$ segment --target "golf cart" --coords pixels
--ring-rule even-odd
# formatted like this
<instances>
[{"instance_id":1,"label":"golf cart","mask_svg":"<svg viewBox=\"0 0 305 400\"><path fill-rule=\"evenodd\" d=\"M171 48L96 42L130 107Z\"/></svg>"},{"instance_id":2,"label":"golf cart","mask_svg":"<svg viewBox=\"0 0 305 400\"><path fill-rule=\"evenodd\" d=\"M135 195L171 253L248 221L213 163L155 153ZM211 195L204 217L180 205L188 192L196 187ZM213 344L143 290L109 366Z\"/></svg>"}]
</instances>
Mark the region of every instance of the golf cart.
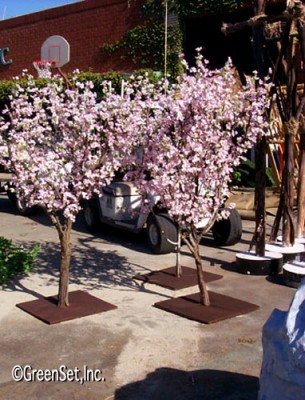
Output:
<instances>
[{"instance_id":1,"label":"golf cart","mask_svg":"<svg viewBox=\"0 0 305 400\"><path fill-rule=\"evenodd\" d=\"M149 195L147 199L149 203L148 211L142 210L142 196L132 182L118 181L100 189L100 193L88 201L84 202L84 218L87 229L92 232L98 231L102 223L103 224L115 227L135 233L139 233L145 230L149 247L156 254L164 254L175 251L175 244L177 241L177 228L175 223L164 208L160 208L157 199ZM228 219L219 220L213 225L212 230L214 240L217 245L224 246L234 245L240 240L242 232L242 227L241 218L237 210L231 208Z\"/></svg>"}]
</instances>

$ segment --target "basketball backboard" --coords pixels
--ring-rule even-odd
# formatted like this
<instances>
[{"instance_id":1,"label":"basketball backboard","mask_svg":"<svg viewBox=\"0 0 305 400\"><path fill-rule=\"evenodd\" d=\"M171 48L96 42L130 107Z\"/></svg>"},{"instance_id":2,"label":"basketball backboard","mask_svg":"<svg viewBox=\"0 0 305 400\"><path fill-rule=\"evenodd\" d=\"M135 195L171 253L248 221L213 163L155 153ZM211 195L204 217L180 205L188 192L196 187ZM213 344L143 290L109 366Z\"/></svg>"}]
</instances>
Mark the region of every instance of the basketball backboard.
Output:
<instances>
[{"instance_id":1,"label":"basketball backboard","mask_svg":"<svg viewBox=\"0 0 305 400\"><path fill-rule=\"evenodd\" d=\"M64 37L58 35L54 35L47 38L43 44L41 48L41 60L47 60L53 63L50 65L53 67L61 67L66 64L70 61L70 46L68 42Z\"/></svg>"}]
</instances>

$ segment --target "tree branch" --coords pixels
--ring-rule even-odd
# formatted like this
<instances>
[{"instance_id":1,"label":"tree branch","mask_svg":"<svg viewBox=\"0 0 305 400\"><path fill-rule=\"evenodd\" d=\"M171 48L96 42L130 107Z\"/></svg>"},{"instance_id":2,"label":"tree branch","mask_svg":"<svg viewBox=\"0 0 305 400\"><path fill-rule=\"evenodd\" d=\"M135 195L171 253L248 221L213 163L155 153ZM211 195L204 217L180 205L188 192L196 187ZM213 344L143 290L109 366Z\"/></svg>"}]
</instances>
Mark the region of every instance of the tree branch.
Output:
<instances>
[{"instance_id":1,"label":"tree branch","mask_svg":"<svg viewBox=\"0 0 305 400\"><path fill-rule=\"evenodd\" d=\"M221 30L225 35L229 35L230 34L241 30L248 27L253 27L261 25L265 25L267 23L271 23L291 19L284 13L277 16L269 16L264 14L255 16L250 18L246 21L238 22L234 24L227 23L223 23Z\"/></svg>"},{"instance_id":2,"label":"tree branch","mask_svg":"<svg viewBox=\"0 0 305 400\"><path fill-rule=\"evenodd\" d=\"M299 19L303 19L305 15L305 8L301 1L297 0L293 0L295 1L290 1L285 11L281 14L274 16L269 16L265 14L261 14L250 18L246 21L244 21L233 24L224 23L222 26L221 31L226 35L236 32L243 29L247 27L252 27L280 21L289 21Z\"/></svg>"}]
</instances>

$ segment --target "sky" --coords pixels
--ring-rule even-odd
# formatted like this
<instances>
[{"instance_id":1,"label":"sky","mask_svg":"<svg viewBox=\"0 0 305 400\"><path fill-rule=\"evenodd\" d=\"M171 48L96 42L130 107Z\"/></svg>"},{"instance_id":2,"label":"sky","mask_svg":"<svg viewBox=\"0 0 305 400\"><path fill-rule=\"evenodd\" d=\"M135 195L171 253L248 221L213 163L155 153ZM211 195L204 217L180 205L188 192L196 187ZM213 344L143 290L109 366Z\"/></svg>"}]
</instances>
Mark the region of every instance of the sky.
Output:
<instances>
[{"instance_id":1,"label":"sky","mask_svg":"<svg viewBox=\"0 0 305 400\"><path fill-rule=\"evenodd\" d=\"M22 15L29 14L35 12L68 4L78 2L75 0L0 0L0 20L16 17Z\"/></svg>"}]
</instances>

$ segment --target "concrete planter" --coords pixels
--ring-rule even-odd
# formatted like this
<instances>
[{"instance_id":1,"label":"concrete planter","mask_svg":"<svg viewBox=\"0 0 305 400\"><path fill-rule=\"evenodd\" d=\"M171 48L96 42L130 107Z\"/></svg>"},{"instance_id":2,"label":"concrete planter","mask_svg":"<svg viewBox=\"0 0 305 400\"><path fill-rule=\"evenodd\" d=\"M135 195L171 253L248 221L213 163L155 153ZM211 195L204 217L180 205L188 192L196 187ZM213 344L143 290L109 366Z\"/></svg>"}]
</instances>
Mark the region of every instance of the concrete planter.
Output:
<instances>
[{"instance_id":1,"label":"concrete planter","mask_svg":"<svg viewBox=\"0 0 305 400\"><path fill-rule=\"evenodd\" d=\"M277 252L283 254L283 262L285 263L287 262L296 260L300 260L300 256L304 251L304 244L300 243L296 243L292 246L284 246L281 242L278 242L274 243L266 244L265 249L266 247L266 251L275 252Z\"/></svg>"},{"instance_id":2,"label":"concrete planter","mask_svg":"<svg viewBox=\"0 0 305 400\"><path fill-rule=\"evenodd\" d=\"M283 269L283 273L284 281L286 285L291 287L298 288L301 282L305 275L305 262L299 261L295 261L288 263L284 264Z\"/></svg>"},{"instance_id":3,"label":"concrete planter","mask_svg":"<svg viewBox=\"0 0 305 400\"><path fill-rule=\"evenodd\" d=\"M245 252L241 253L236 253L236 260L237 268L238 272L250 275L275 275L279 274L282 270L283 262L283 257L281 253L271 252L266 252L264 256L259 256L252 252Z\"/></svg>"}]
</instances>

